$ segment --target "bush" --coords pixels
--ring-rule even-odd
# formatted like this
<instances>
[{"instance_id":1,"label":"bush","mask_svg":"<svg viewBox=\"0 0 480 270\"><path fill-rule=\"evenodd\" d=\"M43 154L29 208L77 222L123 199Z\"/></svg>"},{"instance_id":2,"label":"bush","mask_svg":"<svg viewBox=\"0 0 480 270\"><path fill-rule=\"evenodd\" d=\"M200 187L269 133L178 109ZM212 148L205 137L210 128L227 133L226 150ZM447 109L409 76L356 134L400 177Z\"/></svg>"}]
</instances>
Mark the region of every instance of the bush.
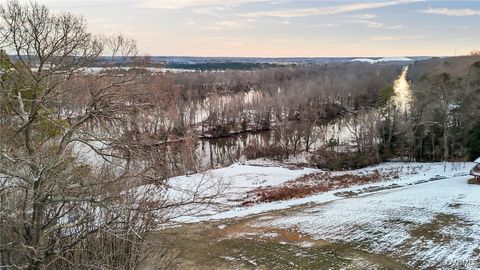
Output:
<instances>
[{"instance_id":1,"label":"bush","mask_svg":"<svg viewBox=\"0 0 480 270\"><path fill-rule=\"evenodd\" d=\"M281 160L284 155L284 149L280 146L275 145L261 146L254 145L250 145L245 148L243 153L247 159L268 158L274 159L277 160Z\"/></svg>"},{"instance_id":2,"label":"bush","mask_svg":"<svg viewBox=\"0 0 480 270\"><path fill-rule=\"evenodd\" d=\"M474 158L480 157L480 123L479 123L475 126L469 131L468 138L467 146L469 153L471 159L476 159Z\"/></svg>"},{"instance_id":3,"label":"bush","mask_svg":"<svg viewBox=\"0 0 480 270\"><path fill-rule=\"evenodd\" d=\"M318 168L330 170L342 170L355 169L377 164L379 161L376 154L374 150L367 151L360 153L356 152L352 152L347 146L338 146L334 147L325 147L321 148L314 152L310 159L310 165L314 166Z\"/></svg>"}]
</instances>

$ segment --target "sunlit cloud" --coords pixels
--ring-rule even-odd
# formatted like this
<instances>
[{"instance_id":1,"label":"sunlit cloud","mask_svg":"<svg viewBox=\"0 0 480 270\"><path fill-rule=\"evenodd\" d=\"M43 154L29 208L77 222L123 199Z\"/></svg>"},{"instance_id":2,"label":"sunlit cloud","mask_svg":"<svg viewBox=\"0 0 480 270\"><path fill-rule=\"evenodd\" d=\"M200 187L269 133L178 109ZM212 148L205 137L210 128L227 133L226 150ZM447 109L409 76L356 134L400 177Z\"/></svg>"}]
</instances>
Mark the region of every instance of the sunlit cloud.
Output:
<instances>
[{"instance_id":1,"label":"sunlit cloud","mask_svg":"<svg viewBox=\"0 0 480 270\"><path fill-rule=\"evenodd\" d=\"M459 9L439 8L433 8L429 8L424 10L421 10L420 12L428 14L442 15L451 16L469 16L480 15L480 10L468 9Z\"/></svg>"},{"instance_id":2,"label":"sunlit cloud","mask_svg":"<svg viewBox=\"0 0 480 270\"><path fill-rule=\"evenodd\" d=\"M193 9L193 12L197 14L206 15L219 18L224 17L226 16L226 12L231 11L232 11L232 8L231 7L219 6L213 6L211 7L200 7Z\"/></svg>"},{"instance_id":3,"label":"sunlit cloud","mask_svg":"<svg viewBox=\"0 0 480 270\"><path fill-rule=\"evenodd\" d=\"M375 9L379 8L424 1L422 0L397 0L399 1L376 2L356 3L319 8L293 9L274 11L269 11L253 12L245 14L243 16L254 17L280 17L285 18L302 17L317 16L328 15L332 15L346 13L355 11Z\"/></svg>"},{"instance_id":4,"label":"sunlit cloud","mask_svg":"<svg viewBox=\"0 0 480 270\"><path fill-rule=\"evenodd\" d=\"M325 24L317 24L309 25L310 28L330 28L342 26L340 24L334 23L327 23Z\"/></svg>"},{"instance_id":5,"label":"sunlit cloud","mask_svg":"<svg viewBox=\"0 0 480 270\"><path fill-rule=\"evenodd\" d=\"M210 6L237 6L242 4L260 2L270 2L270 0L141 0L141 6L148 8L173 9L179 9Z\"/></svg>"},{"instance_id":6,"label":"sunlit cloud","mask_svg":"<svg viewBox=\"0 0 480 270\"><path fill-rule=\"evenodd\" d=\"M372 19L374 19L378 17L374 14L366 13L368 14L363 14L351 15L348 17L353 18L347 22L364 25L370 28L397 29L401 29L406 28L405 26L401 25L387 25L383 23L377 21Z\"/></svg>"},{"instance_id":7,"label":"sunlit cloud","mask_svg":"<svg viewBox=\"0 0 480 270\"><path fill-rule=\"evenodd\" d=\"M376 28L391 29L393 30L398 29L402 29L406 28L405 26L401 25L386 25L383 23L375 21L369 20L352 20L349 22L352 22L358 24L366 25L369 28Z\"/></svg>"},{"instance_id":8,"label":"sunlit cloud","mask_svg":"<svg viewBox=\"0 0 480 270\"><path fill-rule=\"evenodd\" d=\"M254 27L253 23L255 22L255 19L248 19L246 20L230 20L218 21L213 24L214 25L204 27L204 29L211 30L230 30L247 29L252 28Z\"/></svg>"},{"instance_id":9,"label":"sunlit cloud","mask_svg":"<svg viewBox=\"0 0 480 270\"><path fill-rule=\"evenodd\" d=\"M411 40L423 39L429 37L430 37L430 35L411 35L407 36L378 36L370 38L371 41L392 41Z\"/></svg>"},{"instance_id":10,"label":"sunlit cloud","mask_svg":"<svg viewBox=\"0 0 480 270\"><path fill-rule=\"evenodd\" d=\"M459 52L468 52L477 47L479 38L478 21L480 10L477 2L452 0L432 1L408 0L259 0L33 0L46 5L54 12L70 12L84 17L87 21L89 32L101 34L121 33L137 40L140 51L153 55L246 56L383 56L407 54L412 55L453 55L455 50ZM25 4L31 0L18 0ZM447 18L461 18L454 21ZM7 0L0 0L1 4Z\"/></svg>"},{"instance_id":11,"label":"sunlit cloud","mask_svg":"<svg viewBox=\"0 0 480 270\"><path fill-rule=\"evenodd\" d=\"M365 25L370 28L383 28L384 26L384 24L379 22L367 20L352 20L351 22L358 24L362 24Z\"/></svg>"}]
</instances>

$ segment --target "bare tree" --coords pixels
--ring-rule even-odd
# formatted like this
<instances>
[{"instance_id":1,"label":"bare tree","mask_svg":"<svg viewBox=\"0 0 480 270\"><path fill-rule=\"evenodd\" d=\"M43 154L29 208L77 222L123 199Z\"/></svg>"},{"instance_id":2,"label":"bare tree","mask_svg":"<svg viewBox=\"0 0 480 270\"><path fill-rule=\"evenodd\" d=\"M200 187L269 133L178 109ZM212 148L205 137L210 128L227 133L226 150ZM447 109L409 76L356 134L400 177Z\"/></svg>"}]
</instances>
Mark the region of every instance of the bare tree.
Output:
<instances>
[{"instance_id":1,"label":"bare tree","mask_svg":"<svg viewBox=\"0 0 480 270\"><path fill-rule=\"evenodd\" d=\"M187 201L168 203L159 196L151 196L148 190L152 188L164 189L163 165L157 162L154 152L150 155L141 148L124 140L128 132L140 133L134 116L141 109L133 86L143 79L145 73L136 67L145 59L137 56L135 42L122 36L112 37L95 36L87 32L84 19L68 14L51 14L46 7L35 3L24 5L17 1L10 1L0 7L0 228L0 262L3 267L22 269L134 269L146 254L144 241L147 233L156 227L158 222L166 218L160 210L185 205ZM91 68L100 62L102 66L100 71ZM143 187L142 192L138 192L138 186L155 183Z\"/></svg>"}]
</instances>

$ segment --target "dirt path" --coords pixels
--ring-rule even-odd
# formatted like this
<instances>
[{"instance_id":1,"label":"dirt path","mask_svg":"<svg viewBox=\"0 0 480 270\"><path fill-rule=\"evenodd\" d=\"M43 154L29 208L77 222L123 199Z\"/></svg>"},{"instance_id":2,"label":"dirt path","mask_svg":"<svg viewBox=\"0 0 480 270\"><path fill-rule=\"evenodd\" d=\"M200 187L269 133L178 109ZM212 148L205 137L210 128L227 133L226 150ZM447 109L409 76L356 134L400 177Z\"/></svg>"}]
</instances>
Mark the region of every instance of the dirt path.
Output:
<instances>
[{"instance_id":1,"label":"dirt path","mask_svg":"<svg viewBox=\"0 0 480 270\"><path fill-rule=\"evenodd\" d=\"M315 239L300 233L293 228L289 229L282 229L270 227L260 227L256 224L260 221L265 221L280 216L289 215L289 212L303 210L311 205L305 205L290 209L272 212L241 219L235 219L218 222L210 222L191 224L187 224L160 232L151 235L150 242L171 242L171 247L179 251L178 262L178 269L400 269L411 269L386 256L371 254L344 244L330 243L326 241ZM158 255L153 248L153 253L143 265L143 269L156 269L158 265Z\"/></svg>"}]
</instances>

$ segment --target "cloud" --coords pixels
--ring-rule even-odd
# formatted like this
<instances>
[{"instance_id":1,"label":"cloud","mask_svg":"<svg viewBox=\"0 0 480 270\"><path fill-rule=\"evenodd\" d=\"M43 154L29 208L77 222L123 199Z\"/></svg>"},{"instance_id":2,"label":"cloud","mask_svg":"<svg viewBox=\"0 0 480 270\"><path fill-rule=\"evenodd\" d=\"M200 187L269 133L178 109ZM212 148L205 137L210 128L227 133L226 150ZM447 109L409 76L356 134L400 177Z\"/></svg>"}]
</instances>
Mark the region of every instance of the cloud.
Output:
<instances>
[{"instance_id":1,"label":"cloud","mask_svg":"<svg viewBox=\"0 0 480 270\"><path fill-rule=\"evenodd\" d=\"M429 35L413 35L409 36L379 36L370 38L371 41L395 41L408 40L412 40L421 39L431 36Z\"/></svg>"},{"instance_id":2,"label":"cloud","mask_svg":"<svg viewBox=\"0 0 480 270\"><path fill-rule=\"evenodd\" d=\"M285 20L281 21L277 21L276 23L282 24L285 25L289 25L292 23L288 20Z\"/></svg>"},{"instance_id":3,"label":"cloud","mask_svg":"<svg viewBox=\"0 0 480 270\"><path fill-rule=\"evenodd\" d=\"M214 6L237 6L242 4L258 2L269 2L272 0L141 0L141 6L148 8L173 9L180 9L197 7Z\"/></svg>"},{"instance_id":4,"label":"cloud","mask_svg":"<svg viewBox=\"0 0 480 270\"><path fill-rule=\"evenodd\" d=\"M219 18L224 17L225 17L226 12L230 11L233 9L230 7L218 6L214 6L212 7L209 6L205 7L199 7L194 9L193 11L198 14L211 16Z\"/></svg>"},{"instance_id":5,"label":"cloud","mask_svg":"<svg viewBox=\"0 0 480 270\"><path fill-rule=\"evenodd\" d=\"M370 20L376 18L376 15L374 14L360 14L358 15L351 15L350 17L355 19L364 20Z\"/></svg>"},{"instance_id":6,"label":"cloud","mask_svg":"<svg viewBox=\"0 0 480 270\"><path fill-rule=\"evenodd\" d=\"M459 9L439 8L433 8L429 8L424 10L420 10L420 12L428 14L444 15L449 16L469 16L480 15L480 10L468 9Z\"/></svg>"},{"instance_id":7,"label":"cloud","mask_svg":"<svg viewBox=\"0 0 480 270\"><path fill-rule=\"evenodd\" d=\"M402 25L392 25L390 26L385 26L385 28L390 29L405 29L406 27Z\"/></svg>"},{"instance_id":8,"label":"cloud","mask_svg":"<svg viewBox=\"0 0 480 270\"><path fill-rule=\"evenodd\" d=\"M327 23L325 24L317 24L309 25L309 27L314 28L329 28L338 27L342 25L335 23Z\"/></svg>"},{"instance_id":9,"label":"cloud","mask_svg":"<svg viewBox=\"0 0 480 270\"><path fill-rule=\"evenodd\" d=\"M406 28L405 26L401 25L386 25L382 23L376 21L368 20L351 20L350 22L356 23L357 24L361 24L365 25L369 28L375 28L392 29L402 29Z\"/></svg>"},{"instance_id":10,"label":"cloud","mask_svg":"<svg viewBox=\"0 0 480 270\"><path fill-rule=\"evenodd\" d=\"M324 15L332 15L346 13L356 11L374 9L386 7L424 1L422 0L396 0L398 1L375 2L356 3L344 5L333 6L321 8L296 9L273 11L254 12L245 14L243 16L254 17L265 17L263 16L274 17L288 18L299 17L319 16Z\"/></svg>"},{"instance_id":11,"label":"cloud","mask_svg":"<svg viewBox=\"0 0 480 270\"><path fill-rule=\"evenodd\" d=\"M383 28L384 26L384 24L379 22L368 20L351 20L350 22L356 23L357 24L361 24L365 25L369 28Z\"/></svg>"},{"instance_id":12,"label":"cloud","mask_svg":"<svg viewBox=\"0 0 480 270\"><path fill-rule=\"evenodd\" d=\"M190 26L196 25L196 23L192 18L188 18L184 20L181 24L185 25Z\"/></svg>"},{"instance_id":13,"label":"cloud","mask_svg":"<svg viewBox=\"0 0 480 270\"><path fill-rule=\"evenodd\" d=\"M236 29L234 30L242 29L246 29L253 28L253 24L255 21L255 19L248 19L246 20L230 20L218 21L213 24L214 25L204 27L204 29L211 30L224 30L226 29L231 30Z\"/></svg>"},{"instance_id":14,"label":"cloud","mask_svg":"<svg viewBox=\"0 0 480 270\"><path fill-rule=\"evenodd\" d=\"M402 29L406 27L402 25L386 25L383 23L376 21L372 20L378 17L374 14L370 14L369 13L365 14L360 14L348 16L353 19L346 22L365 25L369 28L374 28L393 29Z\"/></svg>"}]
</instances>

